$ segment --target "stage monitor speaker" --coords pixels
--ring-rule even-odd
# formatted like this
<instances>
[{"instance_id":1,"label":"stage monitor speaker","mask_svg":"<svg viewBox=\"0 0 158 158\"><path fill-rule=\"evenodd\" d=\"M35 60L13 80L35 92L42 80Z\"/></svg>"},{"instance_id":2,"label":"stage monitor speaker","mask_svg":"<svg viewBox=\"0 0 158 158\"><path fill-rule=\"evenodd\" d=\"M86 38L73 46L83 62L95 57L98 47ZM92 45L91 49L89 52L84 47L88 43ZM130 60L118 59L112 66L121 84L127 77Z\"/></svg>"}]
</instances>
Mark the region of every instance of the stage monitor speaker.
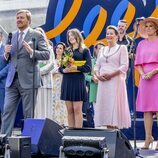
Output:
<instances>
[{"instance_id":1,"label":"stage monitor speaker","mask_svg":"<svg viewBox=\"0 0 158 158\"><path fill-rule=\"evenodd\" d=\"M14 137L9 137L9 142L10 154L10 158L31 158L31 137L25 136L12 136Z\"/></svg>"},{"instance_id":2,"label":"stage monitor speaker","mask_svg":"<svg viewBox=\"0 0 158 158\"><path fill-rule=\"evenodd\" d=\"M88 157L103 158L107 158L108 154L108 150L109 151L107 147L105 137L90 137L82 136L84 137L78 136L64 136L62 139L62 145L63 145L60 151L62 151L61 152L60 157L62 158L62 155L61 155L63 152L65 156L68 157L72 158L77 157L87 158Z\"/></svg>"},{"instance_id":3,"label":"stage monitor speaker","mask_svg":"<svg viewBox=\"0 0 158 158\"><path fill-rule=\"evenodd\" d=\"M126 137L122 132L118 130L100 129L89 129L84 128L80 129L68 129L64 131L64 136L78 136L95 137L105 137L107 145L107 147L109 150L109 158L135 158L135 155L132 147L130 143Z\"/></svg>"},{"instance_id":4,"label":"stage monitor speaker","mask_svg":"<svg viewBox=\"0 0 158 158\"><path fill-rule=\"evenodd\" d=\"M53 121L47 118L45 119L25 119L24 122L24 127L22 132L22 136L31 136L31 144L32 154L37 154L39 153L43 155L58 156L59 154L59 149L61 145L61 142L62 136L60 132L61 129L63 129L60 125Z\"/></svg>"}]
</instances>

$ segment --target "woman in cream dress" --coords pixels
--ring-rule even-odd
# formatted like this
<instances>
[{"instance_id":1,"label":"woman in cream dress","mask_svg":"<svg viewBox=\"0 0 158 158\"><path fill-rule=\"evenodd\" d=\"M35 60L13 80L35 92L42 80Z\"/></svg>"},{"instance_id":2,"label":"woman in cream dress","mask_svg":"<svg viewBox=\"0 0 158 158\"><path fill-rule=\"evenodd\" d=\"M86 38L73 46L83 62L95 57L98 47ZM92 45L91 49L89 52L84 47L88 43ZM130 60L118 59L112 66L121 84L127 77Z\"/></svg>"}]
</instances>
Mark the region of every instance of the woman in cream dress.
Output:
<instances>
[{"instance_id":1,"label":"woman in cream dress","mask_svg":"<svg viewBox=\"0 0 158 158\"><path fill-rule=\"evenodd\" d=\"M53 115L52 113L53 120L57 122L61 125L67 126L68 123L67 118L67 112L66 108L65 101L60 100L61 90L61 85L63 76L58 70L58 69L60 65L61 60L63 52L64 52L66 46L65 45L63 42L60 42L56 45L55 50L55 66L53 70L52 69L53 81L53 100L52 104L53 103L52 107Z\"/></svg>"},{"instance_id":2,"label":"woman in cream dress","mask_svg":"<svg viewBox=\"0 0 158 158\"><path fill-rule=\"evenodd\" d=\"M128 102L127 97L126 85L125 81L126 77L126 73L128 69L128 54L126 46L121 46L117 44L118 35L118 31L116 27L114 26L109 26L106 30L106 37L108 44L108 46L101 48L100 52L101 51L100 55L97 59L96 66L95 64L94 70L97 77L99 81L98 82L98 87L96 103L95 110L94 118L95 122L95 126L99 127L100 126L106 126L109 128L127 128L131 126L131 122Z\"/></svg>"},{"instance_id":3,"label":"woman in cream dress","mask_svg":"<svg viewBox=\"0 0 158 158\"><path fill-rule=\"evenodd\" d=\"M49 43L44 32L41 28L37 28L35 29L43 34L44 34L47 45L50 52L50 59L48 60L43 61L39 61L39 65L40 69L41 77L42 86L38 89L37 100L35 108L35 118L47 118L52 119L52 112L51 108L52 102L52 88L53 84L52 79L52 68L54 67L55 61L54 53L53 48Z\"/></svg>"}]
</instances>

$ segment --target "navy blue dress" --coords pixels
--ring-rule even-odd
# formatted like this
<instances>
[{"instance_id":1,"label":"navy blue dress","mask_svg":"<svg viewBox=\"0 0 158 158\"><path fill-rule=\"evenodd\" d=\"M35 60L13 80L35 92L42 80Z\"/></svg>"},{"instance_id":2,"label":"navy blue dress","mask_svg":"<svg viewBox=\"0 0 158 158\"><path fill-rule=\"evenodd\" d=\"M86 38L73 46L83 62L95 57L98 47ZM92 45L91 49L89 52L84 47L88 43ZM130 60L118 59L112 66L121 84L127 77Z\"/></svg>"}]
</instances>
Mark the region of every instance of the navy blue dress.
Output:
<instances>
[{"instance_id":1,"label":"navy blue dress","mask_svg":"<svg viewBox=\"0 0 158 158\"><path fill-rule=\"evenodd\" d=\"M73 57L75 61L86 60L86 63L82 66L78 66L77 69L81 72L65 73L63 73L63 71L64 68L62 67L59 68L59 71L64 74L63 75L63 78L61 88L61 100L70 101L85 101L87 100L86 83L84 73L91 72L91 59L90 52L88 48L84 48L83 52L79 52L79 49L74 50L73 53Z\"/></svg>"}]
</instances>

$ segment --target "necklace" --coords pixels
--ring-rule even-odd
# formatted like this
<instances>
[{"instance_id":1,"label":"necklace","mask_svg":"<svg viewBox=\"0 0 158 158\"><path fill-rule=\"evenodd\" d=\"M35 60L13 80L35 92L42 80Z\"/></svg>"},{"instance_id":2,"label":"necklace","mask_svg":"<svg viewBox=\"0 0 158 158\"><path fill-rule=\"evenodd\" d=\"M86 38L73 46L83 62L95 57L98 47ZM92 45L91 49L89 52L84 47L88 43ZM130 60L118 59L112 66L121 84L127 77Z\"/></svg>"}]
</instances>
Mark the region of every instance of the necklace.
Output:
<instances>
[{"instance_id":1,"label":"necklace","mask_svg":"<svg viewBox=\"0 0 158 158\"><path fill-rule=\"evenodd\" d=\"M122 45L120 45L115 52L109 55L110 50L111 48L108 49L107 53L103 53L104 58L105 56L106 62L107 63L108 63L108 59L112 56L117 53L121 46ZM105 46L103 50L104 52L105 48ZM106 54L107 54L107 55L106 56Z\"/></svg>"}]
</instances>

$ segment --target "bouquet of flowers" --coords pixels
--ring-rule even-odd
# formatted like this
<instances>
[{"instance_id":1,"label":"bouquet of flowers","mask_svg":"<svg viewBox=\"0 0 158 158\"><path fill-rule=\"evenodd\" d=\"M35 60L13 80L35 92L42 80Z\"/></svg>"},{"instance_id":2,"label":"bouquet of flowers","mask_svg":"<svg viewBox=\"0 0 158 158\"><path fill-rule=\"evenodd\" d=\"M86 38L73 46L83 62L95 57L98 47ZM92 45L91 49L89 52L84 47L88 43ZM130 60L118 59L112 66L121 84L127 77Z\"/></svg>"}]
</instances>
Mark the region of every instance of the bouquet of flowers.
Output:
<instances>
[{"instance_id":1,"label":"bouquet of flowers","mask_svg":"<svg viewBox=\"0 0 158 158\"><path fill-rule=\"evenodd\" d=\"M73 52L71 48L70 47L66 49L63 55L63 57L61 61L61 65L65 67L69 67L69 66L73 65L74 61L73 57L72 59L73 53Z\"/></svg>"},{"instance_id":2,"label":"bouquet of flowers","mask_svg":"<svg viewBox=\"0 0 158 158\"><path fill-rule=\"evenodd\" d=\"M66 49L64 53L63 57L61 61L61 66L68 67L75 65L76 66L82 66L87 62L85 60L79 61L75 61L73 57L71 56L73 56L73 52L71 48L70 47ZM73 72L79 72L81 71L75 70L70 71Z\"/></svg>"}]
</instances>

